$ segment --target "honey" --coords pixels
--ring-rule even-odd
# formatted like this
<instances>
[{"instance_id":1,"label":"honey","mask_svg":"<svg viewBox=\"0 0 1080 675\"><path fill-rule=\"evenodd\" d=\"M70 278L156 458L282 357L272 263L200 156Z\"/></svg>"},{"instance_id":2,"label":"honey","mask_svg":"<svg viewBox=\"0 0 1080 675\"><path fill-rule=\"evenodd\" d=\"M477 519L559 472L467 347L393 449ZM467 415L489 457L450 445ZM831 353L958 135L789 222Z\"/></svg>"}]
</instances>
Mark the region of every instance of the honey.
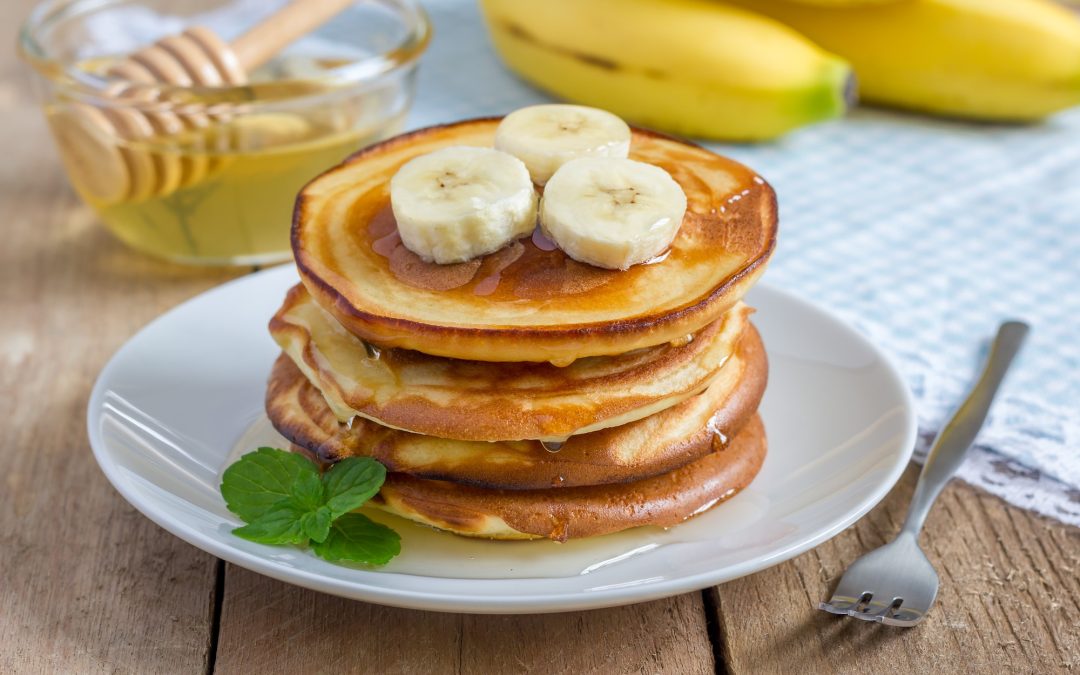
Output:
<instances>
[{"instance_id":1,"label":"honey","mask_svg":"<svg viewBox=\"0 0 1080 675\"><path fill-rule=\"evenodd\" d=\"M376 128L347 128L297 114L276 112L248 114L206 129L197 129L180 136L156 137L135 141L113 137L100 142L114 144L129 167L143 161L142 173L158 183L141 196L107 200L86 181L100 180L100 174L72 154L79 151L60 144L61 152L74 186L114 234L136 249L171 260L216 264L256 264L288 259L291 214L296 194L307 181L365 145L399 131L401 119L383 120ZM56 126L71 124L70 117L57 110L48 110L49 120L57 137L67 131ZM165 190L160 186L169 168L178 175Z\"/></svg>"},{"instance_id":2,"label":"honey","mask_svg":"<svg viewBox=\"0 0 1080 675\"><path fill-rule=\"evenodd\" d=\"M73 186L115 236L138 250L175 261L204 264L263 264L291 258L289 236L295 197L304 184L364 146L400 132L405 112L391 85L360 91L330 83L290 78L291 60L274 59L253 74L247 86L219 89L163 89L153 85L137 85L96 105L62 97L45 105L45 114ZM97 77L108 77L117 57L98 57L79 62L76 69ZM322 58L303 61L312 74L329 73L346 63L339 59Z\"/></svg>"}]
</instances>

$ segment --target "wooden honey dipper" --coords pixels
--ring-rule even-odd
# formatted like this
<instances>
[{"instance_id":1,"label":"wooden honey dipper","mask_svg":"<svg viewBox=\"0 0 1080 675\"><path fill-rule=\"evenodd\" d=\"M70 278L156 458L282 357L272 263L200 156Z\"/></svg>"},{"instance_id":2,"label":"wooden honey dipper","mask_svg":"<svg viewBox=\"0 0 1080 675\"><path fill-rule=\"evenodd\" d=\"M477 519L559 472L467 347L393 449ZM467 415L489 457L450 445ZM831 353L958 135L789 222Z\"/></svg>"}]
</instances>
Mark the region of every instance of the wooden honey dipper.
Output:
<instances>
[{"instance_id":1,"label":"wooden honey dipper","mask_svg":"<svg viewBox=\"0 0 1080 675\"><path fill-rule=\"evenodd\" d=\"M55 116L51 126L76 182L97 202L106 204L164 195L198 182L215 169L219 159L200 153L155 152L116 144L114 140L140 141L209 126L219 115L187 105L174 111L165 103L152 110L145 107L157 101L160 92L152 85L223 87L245 85L248 74L297 39L315 29L352 4L353 0L295 0L228 44L208 28L194 27L141 49L107 68L106 75L119 81L107 88L107 95L134 105L97 107L84 103L72 103Z\"/></svg>"}]
</instances>

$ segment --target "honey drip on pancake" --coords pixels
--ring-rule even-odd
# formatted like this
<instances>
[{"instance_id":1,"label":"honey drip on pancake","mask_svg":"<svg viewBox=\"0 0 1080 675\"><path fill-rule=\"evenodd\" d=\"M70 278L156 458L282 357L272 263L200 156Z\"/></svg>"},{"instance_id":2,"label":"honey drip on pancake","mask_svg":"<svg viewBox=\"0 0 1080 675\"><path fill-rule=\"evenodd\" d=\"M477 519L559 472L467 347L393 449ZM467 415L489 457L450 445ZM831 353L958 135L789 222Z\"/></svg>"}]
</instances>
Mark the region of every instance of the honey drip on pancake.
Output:
<instances>
[{"instance_id":1,"label":"honey drip on pancake","mask_svg":"<svg viewBox=\"0 0 1080 675\"><path fill-rule=\"evenodd\" d=\"M549 441L541 440L540 443L543 448L550 453L554 453L560 451L567 441Z\"/></svg>"},{"instance_id":2,"label":"honey drip on pancake","mask_svg":"<svg viewBox=\"0 0 1080 675\"><path fill-rule=\"evenodd\" d=\"M402 244L400 236L397 229L373 242L372 247L375 252L387 258L391 258L395 249Z\"/></svg>"},{"instance_id":3,"label":"honey drip on pancake","mask_svg":"<svg viewBox=\"0 0 1080 675\"><path fill-rule=\"evenodd\" d=\"M381 358L381 349L375 345L365 340L360 340L365 350L366 354L368 358L377 359Z\"/></svg>"},{"instance_id":4,"label":"honey drip on pancake","mask_svg":"<svg viewBox=\"0 0 1080 675\"><path fill-rule=\"evenodd\" d=\"M474 295L485 296L490 295L496 291L502 278L502 272L524 254L525 246L519 241L514 241L502 249L486 257L481 270L481 280L474 286L473 291Z\"/></svg>"},{"instance_id":5,"label":"honey drip on pancake","mask_svg":"<svg viewBox=\"0 0 1080 675\"><path fill-rule=\"evenodd\" d=\"M688 345L693 341L695 337L693 333L690 333L685 336L677 339L670 342L671 346L678 348Z\"/></svg>"},{"instance_id":6,"label":"honey drip on pancake","mask_svg":"<svg viewBox=\"0 0 1080 675\"><path fill-rule=\"evenodd\" d=\"M538 226L534 231L531 237L532 242L540 251L553 251L558 248L557 244L545 235Z\"/></svg>"},{"instance_id":7,"label":"honey drip on pancake","mask_svg":"<svg viewBox=\"0 0 1080 675\"><path fill-rule=\"evenodd\" d=\"M671 253L671 249L669 248L661 253L648 259L640 264L647 265L651 265L660 263L666 260Z\"/></svg>"},{"instance_id":8,"label":"honey drip on pancake","mask_svg":"<svg viewBox=\"0 0 1080 675\"><path fill-rule=\"evenodd\" d=\"M730 440L728 436L722 431L715 417L709 419L706 427L712 438L712 448L713 452L719 452L724 450L728 447Z\"/></svg>"},{"instance_id":9,"label":"honey drip on pancake","mask_svg":"<svg viewBox=\"0 0 1080 675\"><path fill-rule=\"evenodd\" d=\"M628 272L602 269L578 262L568 257L537 228L530 237L513 242L498 251L463 263L444 265L427 262L405 247L400 238L391 208L387 204L376 210L368 223L366 237L372 251L388 261L390 270L399 281L415 288L432 291L448 291L465 290L474 295L509 300L549 298L553 293L560 295L583 294L613 281L616 276Z\"/></svg>"}]
</instances>

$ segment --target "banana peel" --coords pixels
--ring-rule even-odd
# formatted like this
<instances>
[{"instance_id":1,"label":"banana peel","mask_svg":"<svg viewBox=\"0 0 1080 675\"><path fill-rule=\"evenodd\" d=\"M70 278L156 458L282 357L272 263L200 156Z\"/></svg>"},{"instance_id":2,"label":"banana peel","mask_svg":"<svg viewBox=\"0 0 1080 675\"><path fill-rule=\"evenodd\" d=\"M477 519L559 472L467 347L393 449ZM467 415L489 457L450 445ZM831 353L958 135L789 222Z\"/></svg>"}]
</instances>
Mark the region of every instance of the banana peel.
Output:
<instances>
[{"instance_id":1,"label":"banana peel","mask_svg":"<svg viewBox=\"0 0 1080 675\"><path fill-rule=\"evenodd\" d=\"M993 121L1035 121L1080 103L1080 19L1070 10L1050 0L907 0L876 6L832 8L814 7L782 0L725 0L725 4L760 12L790 26L852 63L860 81L860 97L866 101L937 114Z\"/></svg>"},{"instance_id":2,"label":"banana peel","mask_svg":"<svg viewBox=\"0 0 1080 675\"><path fill-rule=\"evenodd\" d=\"M789 0L792 2L812 6L829 7L833 8L848 7L856 7L869 6L899 2L905 2L909 0Z\"/></svg>"},{"instance_id":3,"label":"banana peel","mask_svg":"<svg viewBox=\"0 0 1080 675\"><path fill-rule=\"evenodd\" d=\"M749 141L775 138L801 126L841 116L855 98L850 65L784 25L754 13L708 0L550 0L544 3L515 0L481 0L481 5L497 52L514 72L540 88L574 102L607 109L635 123L682 135L722 140Z\"/></svg>"}]
</instances>

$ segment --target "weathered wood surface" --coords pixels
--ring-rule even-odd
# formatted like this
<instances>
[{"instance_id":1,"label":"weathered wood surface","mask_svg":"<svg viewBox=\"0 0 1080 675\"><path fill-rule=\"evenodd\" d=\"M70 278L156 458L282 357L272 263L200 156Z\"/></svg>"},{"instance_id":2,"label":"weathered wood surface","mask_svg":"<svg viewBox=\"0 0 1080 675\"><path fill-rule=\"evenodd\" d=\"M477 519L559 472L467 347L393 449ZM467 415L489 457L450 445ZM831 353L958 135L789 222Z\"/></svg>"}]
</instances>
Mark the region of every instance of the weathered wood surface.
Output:
<instances>
[{"instance_id":1,"label":"weathered wood surface","mask_svg":"<svg viewBox=\"0 0 1080 675\"><path fill-rule=\"evenodd\" d=\"M221 673L269 672L386 673L667 673L714 673L714 665L701 594L695 593L639 605L586 612L525 616L457 615L397 609L344 600L273 581L231 565L227 570L216 670Z\"/></svg>"},{"instance_id":2,"label":"weathered wood surface","mask_svg":"<svg viewBox=\"0 0 1080 675\"><path fill-rule=\"evenodd\" d=\"M191 270L162 264L127 251L104 232L66 185L39 111L33 104L24 79L16 74L12 32L5 31L0 69L0 144L6 157L0 164L0 218L4 239L0 251L0 439L0 636L0 673L200 672L207 657L217 560L165 533L126 504L106 481L90 454L85 428L85 408L93 380L112 352L142 325L172 305L239 273ZM0 26L17 25L17 4L2 3Z\"/></svg>"},{"instance_id":3,"label":"weathered wood surface","mask_svg":"<svg viewBox=\"0 0 1080 675\"><path fill-rule=\"evenodd\" d=\"M832 542L779 567L711 590L631 607L546 616L491 617L426 613L346 601L286 585L220 562L160 530L124 502L95 467L86 439L84 415L92 380L113 351L148 320L182 300L245 271L208 271L168 265L129 252L103 231L67 187L42 121L10 48L0 53L0 148L0 211L5 235L0 254L0 422L4 444L0 446L0 673L195 673L208 672L537 673L1002 672L1064 672L1080 670L1080 531L1032 516L964 485L951 486L930 520L924 541L944 580L939 607L923 627L903 632L828 617L811 609L845 564L895 531L912 484L913 472L883 506ZM1 43L9 45L30 0L0 3Z\"/></svg>"},{"instance_id":4,"label":"weathered wood surface","mask_svg":"<svg viewBox=\"0 0 1080 675\"><path fill-rule=\"evenodd\" d=\"M731 673L795 672L811 663L840 672L955 673L1035 673L1080 672L1080 531L1008 506L999 499L957 481L944 491L929 518L921 541L942 582L936 607L924 623L913 629L894 629L829 615L812 609L852 560L887 541L898 530L915 483L916 467L910 467L899 485L882 504L852 528L818 548L786 564L711 590L723 645L723 662ZM805 672L828 672L811 668Z\"/></svg>"}]
</instances>

